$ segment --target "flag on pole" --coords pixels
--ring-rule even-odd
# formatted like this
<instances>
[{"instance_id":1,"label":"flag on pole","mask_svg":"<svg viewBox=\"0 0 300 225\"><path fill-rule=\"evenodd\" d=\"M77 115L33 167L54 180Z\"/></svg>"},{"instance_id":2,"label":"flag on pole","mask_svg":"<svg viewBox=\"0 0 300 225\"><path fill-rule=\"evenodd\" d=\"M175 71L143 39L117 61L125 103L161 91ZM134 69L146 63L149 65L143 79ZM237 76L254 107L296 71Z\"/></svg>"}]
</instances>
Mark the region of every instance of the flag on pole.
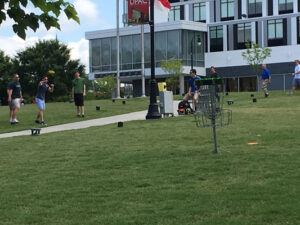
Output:
<instances>
[{"instance_id":1,"label":"flag on pole","mask_svg":"<svg viewBox=\"0 0 300 225\"><path fill-rule=\"evenodd\" d=\"M154 5L154 11L155 9L154 15L154 19L155 23L169 22L168 21L168 17L169 11L171 8L171 6L168 0L155 0Z\"/></svg>"}]
</instances>

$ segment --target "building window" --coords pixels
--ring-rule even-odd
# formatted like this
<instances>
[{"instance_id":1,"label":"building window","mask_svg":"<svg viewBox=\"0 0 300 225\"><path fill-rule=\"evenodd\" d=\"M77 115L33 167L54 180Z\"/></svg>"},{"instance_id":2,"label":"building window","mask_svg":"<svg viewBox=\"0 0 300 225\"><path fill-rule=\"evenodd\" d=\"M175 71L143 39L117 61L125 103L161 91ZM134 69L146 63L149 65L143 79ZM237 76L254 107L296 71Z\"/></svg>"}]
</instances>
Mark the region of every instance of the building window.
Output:
<instances>
[{"instance_id":1,"label":"building window","mask_svg":"<svg viewBox=\"0 0 300 225\"><path fill-rule=\"evenodd\" d=\"M221 0L221 19L222 21L229 20L233 20L234 18L234 0Z\"/></svg>"},{"instance_id":2,"label":"building window","mask_svg":"<svg viewBox=\"0 0 300 225\"><path fill-rule=\"evenodd\" d=\"M268 0L268 16L272 16L273 14L273 0Z\"/></svg>"},{"instance_id":3,"label":"building window","mask_svg":"<svg viewBox=\"0 0 300 225\"><path fill-rule=\"evenodd\" d=\"M197 3L199 4L195 4L193 5L194 11L194 21L196 21L205 22L206 20L206 3Z\"/></svg>"},{"instance_id":4,"label":"building window","mask_svg":"<svg viewBox=\"0 0 300 225\"><path fill-rule=\"evenodd\" d=\"M241 23L236 25L237 32L236 33L237 36L235 40L236 40L236 49L245 49L246 47L246 42L251 42L251 23Z\"/></svg>"},{"instance_id":5,"label":"building window","mask_svg":"<svg viewBox=\"0 0 300 225\"><path fill-rule=\"evenodd\" d=\"M278 0L278 2L279 14L292 13L293 13L293 0Z\"/></svg>"},{"instance_id":6,"label":"building window","mask_svg":"<svg viewBox=\"0 0 300 225\"><path fill-rule=\"evenodd\" d=\"M284 20L282 19L279 19L275 20L269 20L268 23L268 46L278 46L286 44L285 43L284 36Z\"/></svg>"},{"instance_id":7,"label":"building window","mask_svg":"<svg viewBox=\"0 0 300 225\"><path fill-rule=\"evenodd\" d=\"M223 26L216 26L214 27L210 27L210 51L213 52L219 51L223 51Z\"/></svg>"},{"instance_id":8,"label":"building window","mask_svg":"<svg viewBox=\"0 0 300 225\"><path fill-rule=\"evenodd\" d=\"M248 17L261 17L262 15L262 0L248 0Z\"/></svg>"},{"instance_id":9,"label":"building window","mask_svg":"<svg viewBox=\"0 0 300 225\"><path fill-rule=\"evenodd\" d=\"M171 8L169 12L169 21L179 21L180 19L180 6L175 6L171 7Z\"/></svg>"},{"instance_id":10,"label":"building window","mask_svg":"<svg viewBox=\"0 0 300 225\"><path fill-rule=\"evenodd\" d=\"M297 20L297 33L298 35L297 34L298 44L300 44L300 17L298 17Z\"/></svg>"}]
</instances>

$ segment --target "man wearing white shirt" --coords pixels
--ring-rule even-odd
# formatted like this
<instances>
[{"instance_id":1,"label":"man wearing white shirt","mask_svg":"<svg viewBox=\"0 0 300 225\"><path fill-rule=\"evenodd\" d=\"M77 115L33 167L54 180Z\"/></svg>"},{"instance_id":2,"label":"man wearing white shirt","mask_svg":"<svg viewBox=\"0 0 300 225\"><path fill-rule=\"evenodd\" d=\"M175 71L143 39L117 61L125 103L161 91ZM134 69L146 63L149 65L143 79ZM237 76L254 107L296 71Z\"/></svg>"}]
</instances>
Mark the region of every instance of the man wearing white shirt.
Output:
<instances>
[{"instance_id":1,"label":"man wearing white shirt","mask_svg":"<svg viewBox=\"0 0 300 225\"><path fill-rule=\"evenodd\" d=\"M293 95L297 87L300 87L300 67L299 63L300 64L299 60L295 60L295 66L294 73L292 73L292 76L294 76L293 83L293 85L291 93Z\"/></svg>"}]
</instances>

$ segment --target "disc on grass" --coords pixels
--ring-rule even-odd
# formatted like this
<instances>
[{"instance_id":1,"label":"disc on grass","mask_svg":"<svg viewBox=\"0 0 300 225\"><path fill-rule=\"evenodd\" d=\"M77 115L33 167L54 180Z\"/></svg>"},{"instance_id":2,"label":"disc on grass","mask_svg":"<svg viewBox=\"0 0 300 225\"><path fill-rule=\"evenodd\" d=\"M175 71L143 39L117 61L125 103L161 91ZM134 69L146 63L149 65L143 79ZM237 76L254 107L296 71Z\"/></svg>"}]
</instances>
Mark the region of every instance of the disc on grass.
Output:
<instances>
[{"instance_id":1,"label":"disc on grass","mask_svg":"<svg viewBox=\"0 0 300 225\"><path fill-rule=\"evenodd\" d=\"M248 145L257 145L259 143L257 142L249 142Z\"/></svg>"}]
</instances>

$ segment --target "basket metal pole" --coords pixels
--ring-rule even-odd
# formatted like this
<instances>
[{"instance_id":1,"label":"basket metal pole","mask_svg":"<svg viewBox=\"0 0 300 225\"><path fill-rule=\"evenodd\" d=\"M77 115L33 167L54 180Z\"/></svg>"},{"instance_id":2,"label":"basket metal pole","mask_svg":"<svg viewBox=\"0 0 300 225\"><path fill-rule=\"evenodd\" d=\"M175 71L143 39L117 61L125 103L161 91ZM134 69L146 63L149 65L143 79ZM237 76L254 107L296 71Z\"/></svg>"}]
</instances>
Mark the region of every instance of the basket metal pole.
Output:
<instances>
[{"instance_id":1,"label":"basket metal pole","mask_svg":"<svg viewBox=\"0 0 300 225\"><path fill-rule=\"evenodd\" d=\"M216 154L218 154L217 142L216 129L215 119L213 117L212 121L212 125L214 138L214 143L215 147L214 152Z\"/></svg>"},{"instance_id":2,"label":"basket metal pole","mask_svg":"<svg viewBox=\"0 0 300 225\"><path fill-rule=\"evenodd\" d=\"M214 143L215 147L214 152L216 154L218 154L217 144L216 127L216 85L212 85L210 88L211 94L210 93L211 105L211 110L212 116L211 118L213 131L214 139Z\"/></svg>"}]
</instances>

